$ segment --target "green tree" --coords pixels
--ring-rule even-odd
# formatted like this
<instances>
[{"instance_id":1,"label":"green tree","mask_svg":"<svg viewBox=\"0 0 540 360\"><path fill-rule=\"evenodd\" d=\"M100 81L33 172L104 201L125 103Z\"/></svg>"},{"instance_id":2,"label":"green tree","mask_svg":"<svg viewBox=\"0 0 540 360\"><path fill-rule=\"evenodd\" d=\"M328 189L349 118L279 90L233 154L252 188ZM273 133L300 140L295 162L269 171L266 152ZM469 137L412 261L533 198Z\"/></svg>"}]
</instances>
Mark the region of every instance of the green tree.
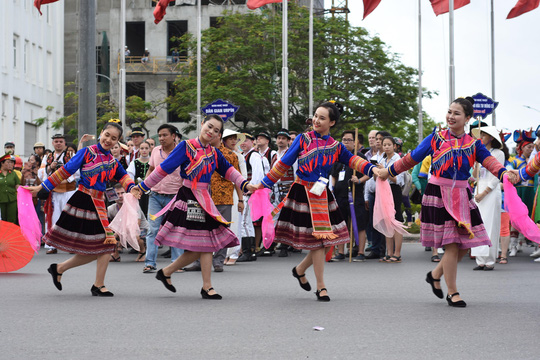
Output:
<instances>
[{"instance_id":1,"label":"green tree","mask_svg":"<svg viewBox=\"0 0 540 360\"><path fill-rule=\"evenodd\" d=\"M157 117L157 113L164 107L164 102L148 102L137 96L131 96L126 99L126 124L129 128L140 127L149 135L149 131L146 126L148 122ZM62 117L52 123L51 128L58 130L64 127L64 132L68 137L73 138L76 143L78 139L78 114L77 110L78 104L78 94L74 91L68 91L64 97L64 107L71 110L70 114ZM96 100L97 132L100 133L104 125L111 119L115 119L119 118L119 111L117 103L110 100L110 93L98 93ZM34 123L39 126L43 125L46 119L44 118L34 119ZM74 86L74 83L67 83L66 86Z\"/></svg>"},{"instance_id":2,"label":"green tree","mask_svg":"<svg viewBox=\"0 0 540 360\"><path fill-rule=\"evenodd\" d=\"M344 106L344 114L333 133L339 133L342 129L356 127L364 134L371 126L398 133L403 127L404 122L412 124L417 114L417 70L401 64L398 55L391 52L381 39L369 36L365 29L351 26L348 22L337 18L315 17L314 22L314 99L316 104L328 100L335 100ZM218 27L205 30L202 37L202 105L221 98L241 106L235 117L235 125L242 130L250 127L254 130L264 129L273 132L281 127L281 12L276 10L279 6L264 9L261 14L253 12L247 14L229 13L222 17ZM306 9L291 4L289 14L289 129L303 131L308 113L309 86L308 69L308 25L309 15ZM175 93L168 98L171 107L180 117L189 119L196 110L196 60L185 64L175 83ZM193 58L196 53L196 40L187 33L180 42ZM196 124L188 120L186 130L192 130ZM433 96L431 92L426 92L427 97Z\"/></svg>"}]
</instances>

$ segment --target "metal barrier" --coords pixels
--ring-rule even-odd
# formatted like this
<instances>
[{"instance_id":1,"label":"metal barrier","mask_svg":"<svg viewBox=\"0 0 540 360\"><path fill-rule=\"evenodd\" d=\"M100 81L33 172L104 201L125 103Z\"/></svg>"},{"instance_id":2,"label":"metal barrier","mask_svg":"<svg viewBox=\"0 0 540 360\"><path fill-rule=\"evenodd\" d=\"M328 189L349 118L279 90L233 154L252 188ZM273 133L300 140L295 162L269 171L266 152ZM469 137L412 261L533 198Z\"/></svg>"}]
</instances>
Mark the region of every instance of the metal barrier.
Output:
<instances>
[{"instance_id":1,"label":"metal barrier","mask_svg":"<svg viewBox=\"0 0 540 360\"><path fill-rule=\"evenodd\" d=\"M146 58L142 56L126 56L125 61L125 65L126 73L180 73L182 70L182 66L186 65L188 60L186 56L150 56ZM118 73L120 69L120 58L118 58Z\"/></svg>"}]
</instances>

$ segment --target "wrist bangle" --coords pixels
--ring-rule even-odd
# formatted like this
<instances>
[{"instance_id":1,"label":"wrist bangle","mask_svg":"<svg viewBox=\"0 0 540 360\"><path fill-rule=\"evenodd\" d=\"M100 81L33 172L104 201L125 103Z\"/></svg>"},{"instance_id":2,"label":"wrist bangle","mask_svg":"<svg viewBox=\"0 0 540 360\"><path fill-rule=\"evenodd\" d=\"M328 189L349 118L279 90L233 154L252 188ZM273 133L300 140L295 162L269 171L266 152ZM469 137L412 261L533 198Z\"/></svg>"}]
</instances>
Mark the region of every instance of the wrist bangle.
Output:
<instances>
[{"instance_id":1,"label":"wrist bangle","mask_svg":"<svg viewBox=\"0 0 540 360\"><path fill-rule=\"evenodd\" d=\"M245 201L243 200L238 200L238 202L243 203Z\"/></svg>"}]
</instances>

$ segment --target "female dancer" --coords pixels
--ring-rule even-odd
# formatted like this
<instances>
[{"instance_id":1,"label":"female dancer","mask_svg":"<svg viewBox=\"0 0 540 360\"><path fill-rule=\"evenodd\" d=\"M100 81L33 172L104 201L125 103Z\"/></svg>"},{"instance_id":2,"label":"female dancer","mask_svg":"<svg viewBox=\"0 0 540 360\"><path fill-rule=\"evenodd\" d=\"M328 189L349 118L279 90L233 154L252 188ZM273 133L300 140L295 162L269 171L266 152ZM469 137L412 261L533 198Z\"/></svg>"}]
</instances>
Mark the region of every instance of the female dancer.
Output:
<instances>
[{"instance_id":1,"label":"female dancer","mask_svg":"<svg viewBox=\"0 0 540 360\"><path fill-rule=\"evenodd\" d=\"M479 169L480 174L474 174L478 179L474 197L483 220L486 231L492 243L489 252L489 256L476 256L477 267L472 270L493 270L498 254L501 223L501 204L502 200L500 180L483 167ZM480 139L482 143L491 154L504 166L505 156L502 150L502 142L500 138L498 130L492 126L472 129L472 134L475 138ZM475 169L475 173L479 171Z\"/></svg>"},{"instance_id":2,"label":"female dancer","mask_svg":"<svg viewBox=\"0 0 540 360\"><path fill-rule=\"evenodd\" d=\"M58 290L62 290L61 277L67 270L97 260L96 273L96 278L91 290L92 296L114 296L104 285L105 276L110 256L114 252L116 241L112 232L109 228L103 192L106 188L107 180L116 179L128 192L135 185L124 170L112 156L110 150L118 141L122 134L122 127L116 123L108 122L104 127L100 135L98 144L87 147L77 152L71 160L45 180L41 185L27 188L33 193L41 191L49 192L79 169L81 175L77 192L70 198L59 219L45 235L44 239L47 244L64 251L77 254L71 258L59 264L51 264L48 271L52 276L53 282Z\"/></svg>"},{"instance_id":3,"label":"female dancer","mask_svg":"<svg viewBox=\"0 0 540 360\"><path fill-rule=\"evenodd\" d=\"M423 140L419 146L406 156L389 167L380 171L381 178L386 178L390 175L394 176L413 167L428 155L432 155L431 176L423 197L421 215L421 237L423 246L434 247L445 247L445 255L433 271L428 273L426 281L431 284L434 295L443 299L443 295L440 285L440 278L444 275L448 290L447 301L450 306L465 307L466 303L461 298L456 285L457 264L471 247L491 244L483 224L478 208L473 200L467 182L469 172L475 161L481 162L483 166L501 180L506 171L503 165L495 159L479 140L475 140L465 133L465 126L473 115L473 98L458 98L450 105L446 117L448 130L434 132Z\"/></svg>"},{"instance_id":4,"label":"female dancer","mask_svg":"<svg viewBox=\"0 0 540 360\"><path fill-rule=\"evenodd\" d=\"M346 224L340 213L333 195L327 188L328 178L334 163L338 161L366 175L370 176L379 172L373 165L360 157L350 153L343 144L336 141L330 135L330 129L339 121L340 111L332 102L325 102L318 107L313 118L313 131L297 136L285 155L274 166L262 181L258 188L271 188L298 159L297 179L291 188L287 196L278 207L282 207L276 226L275 241L299 249L310 250L309 254L292 271L293 276L297 278L302 289L310 291L311 287L305 276L305 271L313 264L317 284L316 298L321 301L330 301L324 281L324 268L325 254L332 246L349 242L349 235Z\"/></svg>"},{"instance_id":5,"label":"female dancer","mask_svg":"<svg viewBox=\"0 0 540 360\"><path fill-rule=\"evenodd\" d=\"M403 174L400 174L395 177L390 176L389 179L390 186L394 202L395 214L395 219L401 223L404 221L402 213L402 192L401 188L404 184ZM398 263L402 261L401 256L401 251L403 239L403 234L396 232L393 237L386 237L386 249L387 253L386 257L380 260L392 263ZM385 136L382 141L382 149L384 153L380 163L385 168L387 168L400 159L400 155L394 152L395 139L391 136Z\"/></svg>"},{"instance_id":6,"label":"female dancer","mask_svg":"<svg viewBox=\"0 0 540 360\"><path fill-rule=\"evenodd\" d=\"M203 284L201 292L202 299L214 299L218 300L222 298L213 288L211 282L211 272L213 252L238 245L238 240L216 208L212 201L208 190L211 177L215 169L221 175L241 188L245 193L248 182L225 159L220 151L210 145L223 131L223 121L219 116L211 115L203 120L201 131L197 138L181 142L160 165L156 167L149 177L132 190L133 196L140 197L141 192L147 192L167 175L180 166L180 175L184 180L169 211L164 216L161 227L155 239L155 243L185 249L184 253L171 264L157 272L156 278L161 281L168 290L176 292L175 288L172 284L170 278L171 274L200 258L200 262Z\"/></svg>"}]
</instances>

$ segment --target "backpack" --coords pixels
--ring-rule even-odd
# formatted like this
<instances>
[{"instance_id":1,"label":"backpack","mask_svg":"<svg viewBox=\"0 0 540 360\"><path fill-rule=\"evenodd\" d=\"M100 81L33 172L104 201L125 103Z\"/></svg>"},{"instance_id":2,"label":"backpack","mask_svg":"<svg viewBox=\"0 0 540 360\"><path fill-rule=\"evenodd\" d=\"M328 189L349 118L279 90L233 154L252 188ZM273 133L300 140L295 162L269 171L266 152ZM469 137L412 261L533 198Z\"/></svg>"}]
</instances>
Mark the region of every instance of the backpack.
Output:
<instances>
[{"instance_id":1,"label":"backpack","mask_svg":"<svg viewBox=\"0 0 540 360\"><path fill-rule=\"evenodd\" d=\"M412 175L407 171L406 171L403 173L404 177L404 185L402 188L402 195L405 196L409 196L409 193L412 186Z\"/></svg>"}]
</instances>

